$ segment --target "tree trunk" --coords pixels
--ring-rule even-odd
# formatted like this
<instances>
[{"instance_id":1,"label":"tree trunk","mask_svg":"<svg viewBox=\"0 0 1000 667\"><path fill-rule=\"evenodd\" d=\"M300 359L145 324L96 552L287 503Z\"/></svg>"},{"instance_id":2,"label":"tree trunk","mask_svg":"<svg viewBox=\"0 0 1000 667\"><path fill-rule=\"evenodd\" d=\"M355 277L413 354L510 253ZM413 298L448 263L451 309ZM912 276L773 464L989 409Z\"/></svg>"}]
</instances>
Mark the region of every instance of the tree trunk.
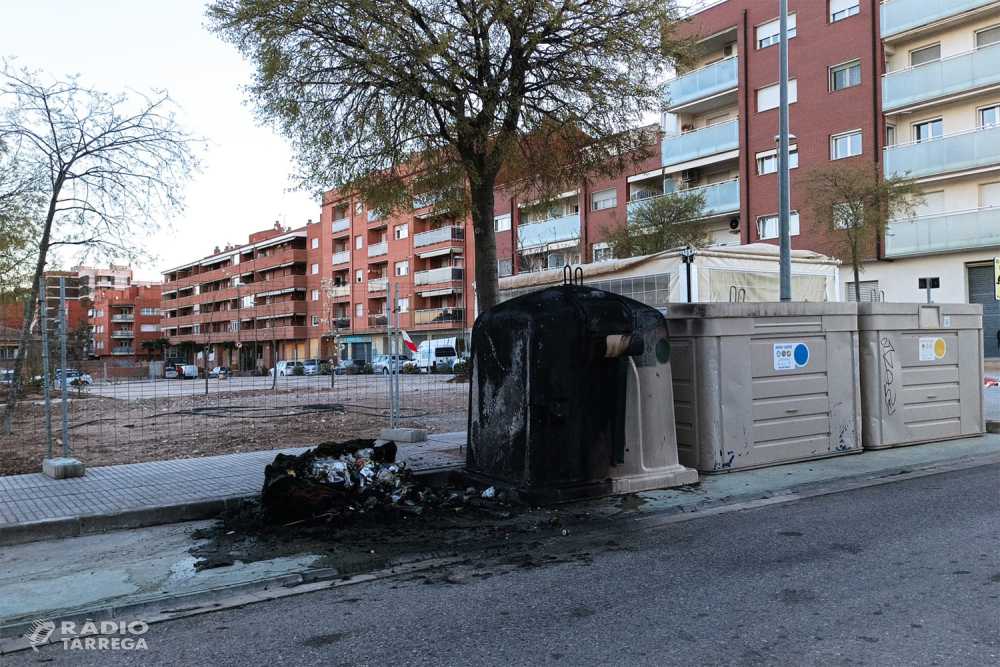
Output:
<instances>
[{"instance_id":1,"label":"tree trunk","mask_svg":"<svg viewBox=\"0 0 1000 667\"><path fill-rule=\"evenodd\" d=\"M39 282L44 272L51 235L52 226L61 189L65 176L61 171L54 185L42 237L39 244L39 253L33 278L31 291L24 310L24 317L19 342L18 352L16 357L3 420L0 426L0 435L11 435L12 422L17 403L17 397L21 384L21 375L27 353L27 346L30 336L30 327L35 314L35 307L39 297ZM43 317L48 314L43 312Z\"/></svg>"},{"instance_id":2,"label":"tree trunk","mask_svg":"<svg viewBox=\"0 0 1000 667\"><path fill-rule=\"evenodd\" d=\"M475 291L479 312L484 311L499 303L499 294L496 243L496 238L493 225L494 213L494 189L496 177L483 178L481 183L471 185L472 223L474 239ZM476 307L474 302L471 306Z\"/></svg>"}]
</instances>

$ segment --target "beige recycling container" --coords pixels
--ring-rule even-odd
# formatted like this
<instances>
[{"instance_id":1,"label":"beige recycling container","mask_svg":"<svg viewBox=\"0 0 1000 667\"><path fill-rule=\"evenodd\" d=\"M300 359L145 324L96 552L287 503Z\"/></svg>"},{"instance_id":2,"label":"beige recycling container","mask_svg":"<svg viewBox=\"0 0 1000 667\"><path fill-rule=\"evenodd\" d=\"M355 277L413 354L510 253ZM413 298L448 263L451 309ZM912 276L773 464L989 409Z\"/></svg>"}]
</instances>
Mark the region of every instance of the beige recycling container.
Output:
<instances>
[{"instance_id":1,"label":"beige recycling container","mask_svg":"<svg viewBox=\"0 0 1000 667\"><path fill-rule=\"evenodd\" d=\"M679 462L703 472L722 472L819 458L861 451L858 364L857 309L854 303L703 303L670 305L666 309L670 339Z\"/></svg>"},{"instance_id":2,"label":"beige recycling container","mask_svg":"<svg viewBox=\"0 0 1000 667\"><path fill-rule=\"evenodd\" d=\"M859 322L863 447L875 449L983 434L985 430L983 402L983 358L982 305L976 304L860 303Z\"/></svg>"}]
</instances>

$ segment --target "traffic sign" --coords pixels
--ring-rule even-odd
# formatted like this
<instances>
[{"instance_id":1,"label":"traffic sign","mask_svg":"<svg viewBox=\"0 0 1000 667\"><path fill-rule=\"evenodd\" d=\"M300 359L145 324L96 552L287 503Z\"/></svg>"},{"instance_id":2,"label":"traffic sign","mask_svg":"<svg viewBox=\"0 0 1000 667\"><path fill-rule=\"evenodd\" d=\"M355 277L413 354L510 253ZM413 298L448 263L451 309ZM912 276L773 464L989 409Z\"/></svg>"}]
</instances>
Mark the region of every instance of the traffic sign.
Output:
<instances>
[{"instance_id":1,"label":"traffic sign","mask_svg":"<svg viewBox=\"0 0 1000 667\"><path fill-rule=\"evenodd\" d=\"M236 342L235 346L236 346L237 349L241 349L243 345L242 342Z\"/></svg>"}]
</instances>

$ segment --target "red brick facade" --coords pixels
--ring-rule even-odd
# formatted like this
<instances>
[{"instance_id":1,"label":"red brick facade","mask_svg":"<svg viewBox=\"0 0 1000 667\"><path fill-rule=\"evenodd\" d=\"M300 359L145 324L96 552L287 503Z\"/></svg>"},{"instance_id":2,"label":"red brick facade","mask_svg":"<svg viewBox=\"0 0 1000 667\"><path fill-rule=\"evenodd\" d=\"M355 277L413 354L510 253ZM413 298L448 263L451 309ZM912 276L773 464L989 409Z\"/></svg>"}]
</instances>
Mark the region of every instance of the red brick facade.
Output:
<instances>
[{"instance_id":1,"label":"red brick facade","mask_svg":"<svg viewBox=\"0 0 1000 667\"><path fill-rule=\"evenodd\" d=\"M101 358L127 359L133 361L162 358L162 350L143 349L142 342L158 340L163 337L160 327L162 314L161 307L162 284L134 284L124 289L95 289L91 296L93 301L91 322L93 339L92 355Z\"/></svg>"}]
</instances>

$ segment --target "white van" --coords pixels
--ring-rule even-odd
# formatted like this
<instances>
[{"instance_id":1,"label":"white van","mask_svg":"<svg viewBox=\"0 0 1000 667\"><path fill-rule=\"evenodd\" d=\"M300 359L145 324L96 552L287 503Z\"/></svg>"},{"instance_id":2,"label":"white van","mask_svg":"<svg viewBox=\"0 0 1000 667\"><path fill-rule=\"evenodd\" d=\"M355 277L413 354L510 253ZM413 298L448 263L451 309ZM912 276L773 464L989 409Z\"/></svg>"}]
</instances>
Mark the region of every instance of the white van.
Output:
<instances>
[{"instance_id":1,"label":"white van","mask_svg":"<svg viewBox=\"0 0 1000 667\"><path fill-rule=\"evenodd\" d=\"M456 351L453 347L441 346L431 348L421 343L414 360L422 373L450 373L454 363L458 358Z\"/></svg>"}]
</instances>

